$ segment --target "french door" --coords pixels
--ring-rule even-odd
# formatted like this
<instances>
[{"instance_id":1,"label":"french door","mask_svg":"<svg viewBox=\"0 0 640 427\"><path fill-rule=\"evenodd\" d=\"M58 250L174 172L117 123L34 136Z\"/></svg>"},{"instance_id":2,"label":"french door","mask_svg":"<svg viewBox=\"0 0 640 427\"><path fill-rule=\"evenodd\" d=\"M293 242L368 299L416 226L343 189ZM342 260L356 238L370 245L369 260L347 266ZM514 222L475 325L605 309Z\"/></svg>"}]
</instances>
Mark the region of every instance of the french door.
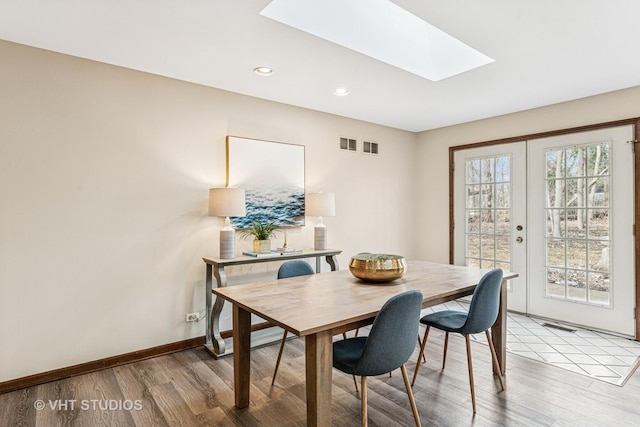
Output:
<instances>
[{"instance_id":1,"label":"french door","mask_svg":"<svg viewBox=\"0 0 640 427\"><path fill-rule=\"evenodd\" d=\"M633 187L633 158L631 145L626 142L633 139L632 125L533 140L528 143L528 179L532 184L527 192L530 207L530 229L529 312L544 317L564 320L568 322L629 335L635 333L634 316L635 298L634 294Z\"/></svg>"},{"instance_id":2,"label":"french door","mask_svg":"<svg viewBox=\"0 0 640 427\"><path fill-rule=\"evenodd\" d=\"M633 139L633 126L616 127L520 142L457 150L454 155L454 263L485 268L501 267L520 274L519 278L511 283L508 298L510 310L632 336L635 331L634 311L635 299L633 221L633 160L629 140Z\"/></svg>"},{"instance_id":3,"label":"french door","mask_svg":"<svg viewBox=\"0 0 640 427\"><path fill-rule=\"evenodd\" d=\"M526 143L522 141L508 144L495 145L456 151L454 158L455 167L454 172L454 264L471 266L488 269L499 268L518 273L520 277L509 281L508 310L526 312L527 247L525 238L527 229L526 218L526 173Z\"/></svg>"}]
</instances>

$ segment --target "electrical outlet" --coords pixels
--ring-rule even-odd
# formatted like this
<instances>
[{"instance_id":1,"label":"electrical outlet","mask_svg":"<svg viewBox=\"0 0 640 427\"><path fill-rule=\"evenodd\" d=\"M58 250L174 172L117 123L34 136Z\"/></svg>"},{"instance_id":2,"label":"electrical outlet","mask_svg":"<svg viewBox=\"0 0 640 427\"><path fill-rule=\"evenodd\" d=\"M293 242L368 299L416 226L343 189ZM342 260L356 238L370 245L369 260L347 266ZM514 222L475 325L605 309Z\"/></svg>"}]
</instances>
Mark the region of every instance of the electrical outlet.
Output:
<instances>
[{"instance_id":1,"label":"electrical outlet","mask_svg":"<svg viewBox=\"0 0 640 427\"><path fill-rule=\"evenodd\" d=\"M188 322L196 322L200 320L200 318L199 313L188 313L187 315L186 313L186 317L185 321Z\"/></svg>"}]
</instances>

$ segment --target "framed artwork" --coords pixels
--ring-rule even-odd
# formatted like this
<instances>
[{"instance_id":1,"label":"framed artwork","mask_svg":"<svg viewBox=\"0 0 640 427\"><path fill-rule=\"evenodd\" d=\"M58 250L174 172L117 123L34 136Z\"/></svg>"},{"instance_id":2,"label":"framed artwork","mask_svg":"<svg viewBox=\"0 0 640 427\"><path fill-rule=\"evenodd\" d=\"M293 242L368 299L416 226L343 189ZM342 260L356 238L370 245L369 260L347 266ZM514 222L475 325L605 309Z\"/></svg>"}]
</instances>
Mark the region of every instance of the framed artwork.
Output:
<instances>
[{"instance_id":1,"label":"framed artwork","mask_svg":"<svg viewBox=\"0 0 640 427\"><path fill-rule=\"evenodd\" d=\"M246 195L246 217L231 217L232 227L241 229L250 227L253 221L272 222L281 227L295 227L304 225L305 201L305 146L231 136L226 136L227 169L227 186L232 187L244 188Z\"/></svg>"}]
</instances>

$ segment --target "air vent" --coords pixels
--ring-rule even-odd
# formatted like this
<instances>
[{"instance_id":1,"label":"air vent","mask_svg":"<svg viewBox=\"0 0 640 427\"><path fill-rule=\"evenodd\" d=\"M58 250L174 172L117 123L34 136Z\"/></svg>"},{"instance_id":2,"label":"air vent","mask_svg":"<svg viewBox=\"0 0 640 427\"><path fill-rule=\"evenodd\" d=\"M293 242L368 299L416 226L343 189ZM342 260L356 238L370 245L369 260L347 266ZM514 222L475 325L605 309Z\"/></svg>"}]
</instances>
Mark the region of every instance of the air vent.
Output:
<instances>
[{"instance_id":1,"label":"air vent","mask_svg":"<svg viewBox=\"0 0 640 427\"><path fill-rule=\"evenodd\" d=\"M376 155L379 154L379 144L375 142L365 141L363 141L363 152L368 154L372 154Z\"/></svg>"},{"instance_id":2,"label":"air vent","mask_svg":"<svg viewBox=\"0 0 640 427\"><path fill-rule=\"evenodd\" d=\"M340 149L350 151L357 151L357 140L355 139L344 137L340 137L339 142Z\"/></svg>"}]
</instances>

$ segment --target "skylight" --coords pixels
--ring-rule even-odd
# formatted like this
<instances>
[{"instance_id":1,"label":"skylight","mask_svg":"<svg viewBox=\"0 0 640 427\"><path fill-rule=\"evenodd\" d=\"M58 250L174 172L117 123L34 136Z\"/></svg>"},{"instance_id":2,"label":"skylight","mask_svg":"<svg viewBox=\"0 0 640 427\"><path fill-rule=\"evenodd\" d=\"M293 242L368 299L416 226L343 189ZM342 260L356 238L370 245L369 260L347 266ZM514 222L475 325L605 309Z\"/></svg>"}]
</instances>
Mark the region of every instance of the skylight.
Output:
<instances>
[{"instance_id":1,"label":"skylight","mask_svg":"<svg viewBox=\"0 0 640 427\"><path fill-rule=\"evenodd\" d=\"M345 47L435 82L495 61L388 0L274 0L262 10L261 15Z\"/></svg>"}]
</instances>

